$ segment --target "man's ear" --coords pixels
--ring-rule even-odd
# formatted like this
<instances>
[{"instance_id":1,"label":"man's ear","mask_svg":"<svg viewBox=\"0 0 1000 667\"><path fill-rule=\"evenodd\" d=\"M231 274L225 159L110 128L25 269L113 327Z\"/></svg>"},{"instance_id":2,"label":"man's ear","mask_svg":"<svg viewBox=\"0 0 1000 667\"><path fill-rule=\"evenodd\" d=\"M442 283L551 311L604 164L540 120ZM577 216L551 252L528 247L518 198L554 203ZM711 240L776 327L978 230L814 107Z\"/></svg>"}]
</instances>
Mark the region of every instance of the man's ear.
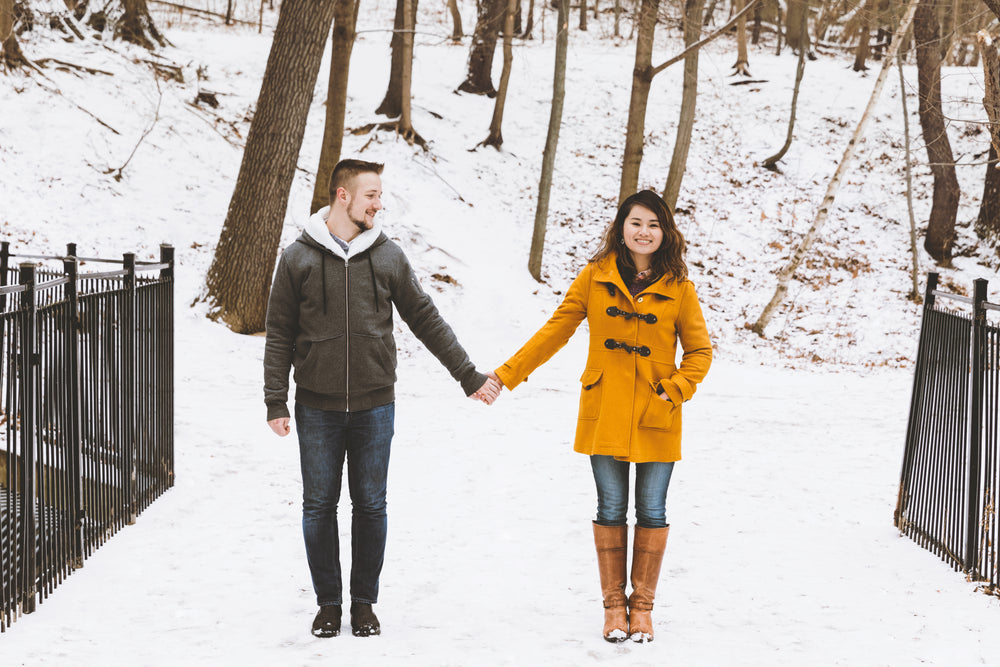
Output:
<instances>
[{"instance_id":1,"label":"man's ear","mask_svg":"<svg viewBox=\"0 0 1000 667\"><path fill-rule=\"evenodd\" d=\"M349 194L345 187L338 187L335 192L335 199L342 202L346 204L349 199Z\"/></svg>"}]
</instances>

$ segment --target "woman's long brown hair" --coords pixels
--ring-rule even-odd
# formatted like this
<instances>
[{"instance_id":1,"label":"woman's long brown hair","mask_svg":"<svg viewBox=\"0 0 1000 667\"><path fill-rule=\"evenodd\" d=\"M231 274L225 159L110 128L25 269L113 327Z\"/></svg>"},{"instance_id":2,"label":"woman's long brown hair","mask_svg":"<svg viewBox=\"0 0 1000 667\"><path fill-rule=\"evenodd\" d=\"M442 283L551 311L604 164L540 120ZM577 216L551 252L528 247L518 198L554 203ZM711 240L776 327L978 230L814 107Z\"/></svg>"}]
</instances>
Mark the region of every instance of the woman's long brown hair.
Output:
<instances>
[{"instance_id":1,"label":"woman's long brown hair","mask_svg":"<svg viewBox=\"0 0 1000 667\"><path fill-rule=\"evenodd\" d=\"M639 205L655 213L663 233L663 239L658 249L652 254L650 266L657 276L665 276L667 283L687 280L688 271L684 258L686 247L685 239L675 224L672 213L664 200L656 193L650 190L642 190L626 198L618 210L616 217L607 228L599 248L589 261L595 262L605 257L617 254L619 261L634 273L636 268L631 253L624 245L623 226L634 205Z\"/></svg>"}]
</instances>

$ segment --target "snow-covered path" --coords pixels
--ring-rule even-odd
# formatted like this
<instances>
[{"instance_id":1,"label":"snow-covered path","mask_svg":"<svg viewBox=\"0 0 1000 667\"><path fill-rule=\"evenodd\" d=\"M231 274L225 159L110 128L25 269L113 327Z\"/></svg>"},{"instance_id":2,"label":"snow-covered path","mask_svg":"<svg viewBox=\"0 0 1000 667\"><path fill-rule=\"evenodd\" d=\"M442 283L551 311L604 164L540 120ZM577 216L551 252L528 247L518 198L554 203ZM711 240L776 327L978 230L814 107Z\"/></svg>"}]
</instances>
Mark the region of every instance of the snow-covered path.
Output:
<instances>
[{"instance_id":1,"label":"snow-covered path","mask_svg":"<svg viewBox=\"0 0 1000 667\"><path fill-rule=\"evenodd\" d=\"M378 611L385 631L379 638L314 639L307 633L314 607L299 531L299 483L294 438L276 439L263 424L258 381L263 339L238 337L186 311L178 322L178 369L176 486L85 563L34 614L20 618L0 639L2 663L32 665L252 665L361 664L477 665L530 664L829 665L988 664L999 650L1000 601L974 592L971 584L893 529L892 521L909 389L909 373L896 371L879 375L817 374L717 362L696 398L686 406L685 458L675 472L667 507L672 527L655 616L657 638L651 645L609 645L600 638L601 611L590 525L595 499L587 460L570 449L585 336L579 335L528 383L490 408L463 398L457 386L425 351L414 351L401 359L397 427L390 476L390 537ZM461 315L455 326L475 349L485 340Z\"/></svg>"}]
</instances>

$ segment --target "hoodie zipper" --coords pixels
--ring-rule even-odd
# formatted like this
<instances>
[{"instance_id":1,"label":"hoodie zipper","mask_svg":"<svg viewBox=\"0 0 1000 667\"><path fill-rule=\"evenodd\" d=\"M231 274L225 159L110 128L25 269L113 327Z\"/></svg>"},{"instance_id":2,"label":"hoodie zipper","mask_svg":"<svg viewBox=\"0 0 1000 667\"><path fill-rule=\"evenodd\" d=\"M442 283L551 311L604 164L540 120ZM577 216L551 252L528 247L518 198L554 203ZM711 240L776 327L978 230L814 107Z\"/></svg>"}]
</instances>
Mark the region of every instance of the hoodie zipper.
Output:
<instances>
[{"instance_id":1,"label":"hoodie zipper","mask_svg":"<svg viewBox=\"0 0 1000 667\"><path fill-rule=\"evenodd\" d=\"M349 287L348 283L349 277L349 272L348 267L349 261L345 256L345 319L346 317L345 340L346 351L345 360L345 384L346 406L346 412L350 413L350 382L349 378L350 368L350 326L349 303Z\"/></svg>"}]
</instances>

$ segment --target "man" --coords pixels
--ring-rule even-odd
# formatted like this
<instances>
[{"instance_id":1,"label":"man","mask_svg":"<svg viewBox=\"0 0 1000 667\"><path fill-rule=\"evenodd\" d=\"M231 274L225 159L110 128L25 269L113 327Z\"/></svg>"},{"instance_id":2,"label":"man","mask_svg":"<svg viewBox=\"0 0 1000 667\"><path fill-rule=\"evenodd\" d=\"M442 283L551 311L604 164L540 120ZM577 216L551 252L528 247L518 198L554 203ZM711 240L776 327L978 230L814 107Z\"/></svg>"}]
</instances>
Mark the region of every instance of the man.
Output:
<instances>
[{"instance_id":1,"label":"man","mask_svg":"<svg viewBox=\"0 0 1000 667\"><path fill-rule=\"evenodd\" d=\"M295 413L303 482L303 530L309 567L319 607L311 632L318 637L333 637L340 633L342 590L337 513L345 456L352 507L351 625L354 636L379 635L381 626L371 607L376 601L386 539L386 482L391 439L394 431L394 393L396 350L393 335L393 304L414 334L442 363L470 397L491 403L501 391L498 383L477 371L427 294L422 291L403 251L383 233L375 215L381 210L381 164L347 159L335 166L330 183L330 206L311 216L302 235L281 254L267 306L264 387L268 426L281 437L290 432L287 402L289 369L293 367L296 386Z\"/></svg>"}]
</instances>

